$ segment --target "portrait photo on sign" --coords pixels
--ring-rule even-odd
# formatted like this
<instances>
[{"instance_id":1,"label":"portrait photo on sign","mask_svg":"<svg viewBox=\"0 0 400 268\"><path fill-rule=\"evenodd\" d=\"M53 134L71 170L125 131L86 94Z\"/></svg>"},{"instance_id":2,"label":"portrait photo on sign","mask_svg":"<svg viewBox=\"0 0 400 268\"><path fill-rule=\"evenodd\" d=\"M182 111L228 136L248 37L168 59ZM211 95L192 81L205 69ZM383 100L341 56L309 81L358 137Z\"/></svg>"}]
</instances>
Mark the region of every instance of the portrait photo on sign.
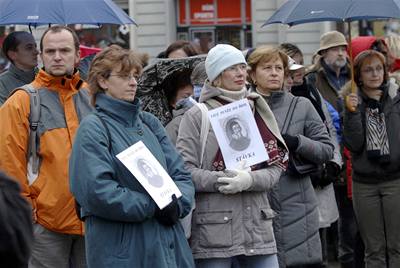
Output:
<instances>
[{"instance_id":1,"label":"portrait photo on sign","mask_svg":"<svg viewBox=\"0 0 400 268\"><path fill-rule=\"evenodd\" d=\"M236 151L241 151L245 150L250 146L251 140L249 137L249 128L245 120L242 120L239 116L235 115L235 116L228 117L221 120L220 121L225 132L227 143L229 147Z\"/></svg>"},{"instance_id":2,"label":"portrait photo on sign","mask_svg":"<svg viewBox=\"0 0 400 268\"><path fill-rule=\"evenodd\" d=\"M162 176L160 176L156 168L147 160L143 158L137 158L136 161L136 165L138 170L140 171L144 178L146 178L148 183L152 186L158 188L163 187L164 183Z\"/></svg>"}]
</instances>

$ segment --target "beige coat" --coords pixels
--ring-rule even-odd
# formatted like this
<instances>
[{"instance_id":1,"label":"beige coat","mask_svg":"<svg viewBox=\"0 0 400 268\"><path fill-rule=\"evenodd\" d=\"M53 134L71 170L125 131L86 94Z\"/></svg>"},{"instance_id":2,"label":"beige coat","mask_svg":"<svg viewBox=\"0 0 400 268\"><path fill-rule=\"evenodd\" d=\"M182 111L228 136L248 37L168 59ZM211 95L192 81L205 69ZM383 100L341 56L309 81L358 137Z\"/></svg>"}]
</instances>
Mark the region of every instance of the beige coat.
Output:
<instances>
[{"instance_id":1,"label":"beige coat","mask_svg":"<svg viewBox=\"0 0 400 268\"><path fill-rule=\"evenodd\" d=\"M224 172L212 171L212 163L219 147L214 132L210 126L203 161L203 167L200 168L200 145L201 111L195 106L186 112L181 122L177 142L177 148L183 157L186 166L191 172L196 191L196 209L193 214L192 227L191 247L195 259L212 258L224 258L239 255L262 255L273 254L277 252L272 225L272 220L275 215L269 204L267 193L278 181L282 171L280 167L273 165L268 168L250 172L254 183L247 191L231 195L219 194L216 185L218 177L224 176ZM257 94L252 93L251 97L254 101L254 105L275 136L283 142L275 119L264 99ZM206 103L209 109L215 108L215 102L208 101L217 96L225 99L220 90L205 83L200 101Z\"/></svg>"}]
</instances>

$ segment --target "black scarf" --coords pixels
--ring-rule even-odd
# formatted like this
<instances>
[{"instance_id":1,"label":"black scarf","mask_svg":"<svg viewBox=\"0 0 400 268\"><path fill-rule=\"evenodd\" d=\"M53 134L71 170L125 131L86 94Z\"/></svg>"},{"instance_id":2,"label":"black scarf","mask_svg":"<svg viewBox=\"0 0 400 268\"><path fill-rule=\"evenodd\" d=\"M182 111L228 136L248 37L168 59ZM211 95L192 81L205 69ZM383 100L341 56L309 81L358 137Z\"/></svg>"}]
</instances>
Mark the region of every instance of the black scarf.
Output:
<instances>
[{"instance_id":1,"label":"black scarf","mask_svg":"<svg viewBox=\"0 0 400 268\"><path fill-rule=\"evenodd\" d=\"M385 115L383 112L382 106L380 102L376 100L372 99L367 99L366 102L365 118L366 122L366 141L367 157L372 160L379 160L380 163L388 163L390 160L390 155L389 144L385 120Z\"/></svg>"}]
</instances>

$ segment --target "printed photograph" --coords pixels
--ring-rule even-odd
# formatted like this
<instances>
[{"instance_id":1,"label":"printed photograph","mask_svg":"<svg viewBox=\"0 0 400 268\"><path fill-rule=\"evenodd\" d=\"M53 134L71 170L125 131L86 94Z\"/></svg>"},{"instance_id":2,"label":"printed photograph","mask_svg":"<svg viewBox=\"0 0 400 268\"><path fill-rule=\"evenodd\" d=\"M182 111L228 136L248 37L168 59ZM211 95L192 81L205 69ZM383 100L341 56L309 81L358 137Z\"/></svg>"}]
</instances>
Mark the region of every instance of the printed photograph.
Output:
<instances>
[{"instance_id":1,"label":"printed photograph","mask_svg":"<svg viewBox=\"0 0 400 268\"><path fill-rule=\"evenodd\" d=\"M231 117L224 120L224 122L225 128L224 126L226 136L228 141L228 144L233 150L238 151L242 151L248 148L250 144L251 141L249 137L249 129L245 121L240 118L236 116L235 117Z\"/></svg>"}]
</instances>

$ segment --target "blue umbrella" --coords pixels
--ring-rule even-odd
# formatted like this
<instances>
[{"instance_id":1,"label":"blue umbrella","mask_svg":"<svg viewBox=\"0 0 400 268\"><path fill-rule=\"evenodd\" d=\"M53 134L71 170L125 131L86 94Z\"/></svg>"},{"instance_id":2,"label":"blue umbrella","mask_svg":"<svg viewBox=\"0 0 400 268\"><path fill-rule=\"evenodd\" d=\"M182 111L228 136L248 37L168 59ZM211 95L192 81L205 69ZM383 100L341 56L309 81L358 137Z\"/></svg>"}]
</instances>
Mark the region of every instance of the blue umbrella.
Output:
<instances>
[{"instance_id":1,"label":"blue umbrella","mask_svg":"<svg viewBox=\"0 0 400 268\"><path fill-rule=\"evenodd\" d=\"M0 0L0 25L8 25L19 24L33 26L51 24L59 24L63 25L70 24L90 24L94 25L109 24L136 24L134 20L131 18L119 7L111 0Z\"/></svg>"},{"instance_id":2,"label":"blue umbrella","mask_svg":"<svg viewBox=\"0 0 400 268\"><path fill-rule=\"evenodd\" d=\"M347 22L350 30L350 22L352 21L365 19L366 20L379 19L400 18L400 0L288 0L277 10L274 13L262 26L277 23L286 24L290 26L307 23L325 21L336 21ZM350 60L351 70L353 69L353 65L351 41L351 31L349 31L349 40ZM352 92L356 92L356 88L354 80L354 72L352 71L351 74L351 84Z\"/></svg>"},{"instance_id":3,"label":"blue umbrella","mask_svg":"<svg viewBox=\"0 0 400 268\"><path fill-rule=\"evenodd\" d=\"M350 21L366 19L365 20L395 18L400 18L400 0L288 0L262 25L264 26L269 24L278 23L286 24L291 26L306 23L324 21Z\"/></svg>"}]
</instances>

